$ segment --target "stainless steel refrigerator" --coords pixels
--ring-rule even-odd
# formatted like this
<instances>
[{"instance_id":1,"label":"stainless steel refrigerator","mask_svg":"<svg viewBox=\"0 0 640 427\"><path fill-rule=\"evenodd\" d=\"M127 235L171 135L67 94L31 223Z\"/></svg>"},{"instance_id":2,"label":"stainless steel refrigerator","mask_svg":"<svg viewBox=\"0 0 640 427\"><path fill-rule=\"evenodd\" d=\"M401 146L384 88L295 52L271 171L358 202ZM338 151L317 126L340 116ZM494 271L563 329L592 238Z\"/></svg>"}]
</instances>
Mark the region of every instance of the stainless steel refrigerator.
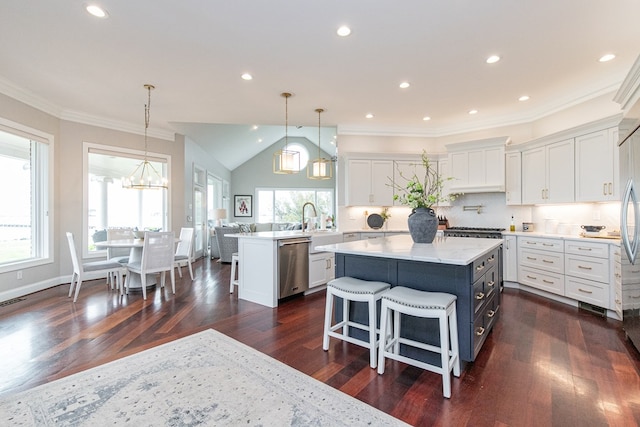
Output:
<instances>
[{"instance_id":1,"label":"stainless steel refrigerator","mask_svg":"<svg viewBox=\"0 0 640 427\"><path fill-rule=\"evenodd\" d=\"M622 187L622 194L620 227L622 240L621 267L621 273L620 282L622 298L623 328L628 338L632 341L636 348L640 350L640 203L640 102L637 108L630 110L620 125L620 183Z\"/></svg>"}]
</instances>

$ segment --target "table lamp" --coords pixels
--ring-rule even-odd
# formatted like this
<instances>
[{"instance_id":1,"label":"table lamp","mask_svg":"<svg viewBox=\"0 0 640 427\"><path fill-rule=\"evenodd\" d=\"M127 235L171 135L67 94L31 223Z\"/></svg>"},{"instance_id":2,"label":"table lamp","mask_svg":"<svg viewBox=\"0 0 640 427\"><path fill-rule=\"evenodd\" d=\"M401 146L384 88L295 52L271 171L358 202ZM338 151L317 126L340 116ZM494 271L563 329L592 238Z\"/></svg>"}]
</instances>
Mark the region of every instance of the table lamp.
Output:
<instances>
[{"instance_id":1,"label":"table lamp","mask_svg":"<svg viewBox=\"0 0 640 427\"><path fill-rule=\"evenodd\" d=\"M215 210L215 218L217 221L218 226L222 226L222 220L227 218L227 213L226 209L222 208L220 208Z\"/></svg>"}]
</instances>

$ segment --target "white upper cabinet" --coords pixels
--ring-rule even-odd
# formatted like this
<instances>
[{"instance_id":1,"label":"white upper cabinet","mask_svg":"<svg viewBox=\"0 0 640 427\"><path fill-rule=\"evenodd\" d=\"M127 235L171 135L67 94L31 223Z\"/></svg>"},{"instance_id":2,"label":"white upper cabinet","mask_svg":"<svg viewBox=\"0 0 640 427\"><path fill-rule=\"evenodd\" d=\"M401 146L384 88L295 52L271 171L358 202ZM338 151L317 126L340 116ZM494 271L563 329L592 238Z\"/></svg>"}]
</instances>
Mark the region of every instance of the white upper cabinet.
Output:
<instances>
[{"instance_id":1,"label":"white upper cabinet","mask_svg":"<svg viewBox=\"0 0 640 427\"><path fill-rule=\"evenodd\" d=\"M576 201L581 202L612 201L619 200L618 187L618 149L617 145L618 133L618 128L611 128L576 137L575 143L576 180L575 184L576 194Z\"/></svg>"},{"instance_id":2,"label":"white upper cabinet","mask_svg":"<svg viewBox=\"0 0 640 427\"><path fill-rule=\"evenodd\" d=\"M522 202L522 186L521 163L521 152L510 152L505 154L505 173L506 205L520 205Z\"/></svg>"},{"instance_id":3,"label":"white upper cabinet","mask_svg":"<svg viewBox=\"0 0 640 427\"><path fill-rule=\"evenodd\" d=\"M574 190L574 138L523 151L521 160L522 170L522 204L556 203L571 202L575 201Z\"/></svg>"},{"instance_id":4,"label":"white upper cabinet","mask_svg":"<svg viewBox=\"0 0 640 427\"><path fill-rule=\"evenodd\" d=\"M452 144L446 144L451 177L455 178L449 184L450 192L459 193L505 192L505 145L508 141L508 137L501 137L484 140Z\"/></svg>"},{"instance_id":5,"label":"white upper cabinet","mask_svg":"<svg viewBox=\"0 0 640 427\"><path fill-rule=\"evenodd\" d=\"M394 175L393 162L388 160L360 160L353 159L348 160L347 177L347 196L346 205L353 206L391 206L393 201L393 189L391 185L391 180Z\"/></svg>"}]
</instances>

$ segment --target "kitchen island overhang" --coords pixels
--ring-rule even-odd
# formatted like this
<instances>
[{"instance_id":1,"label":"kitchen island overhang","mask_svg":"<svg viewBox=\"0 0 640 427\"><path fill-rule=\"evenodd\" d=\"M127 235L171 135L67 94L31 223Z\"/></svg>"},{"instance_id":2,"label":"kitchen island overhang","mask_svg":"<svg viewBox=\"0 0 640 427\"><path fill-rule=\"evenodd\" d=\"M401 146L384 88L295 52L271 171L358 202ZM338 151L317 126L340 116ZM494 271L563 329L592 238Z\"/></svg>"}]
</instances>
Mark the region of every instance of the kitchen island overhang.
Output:
<instances>
[{"instance_id":1,"label":"kitchen island overhang","mask_svg":"<svg viewBox=\"0 0 640 427\"><path fill-rule=\"evenodd\" d=\"M499 316L500 296L500 286L502 279L502 239L479 239L437 236L432 244L415 244L407 234L389 237L321 246L317 249L336 253L336 277L348 276L364 280L372 280L390 283L392 287L401 286L432 292L446 292L456 295L458 330L461 360L470 362L474 360ZM438 323L431 320L404 317L402 323L403 335L435 345L439 343ZM436 356L417 349L405 349L407 355L434 363ZM367 310L353 302L352 314L355 321L368 322ZM336 315L340 320L342 315L341 305L337 304ZM360 331L354 330L353 335L359 335Z\"/></svg>"}]
</instances>

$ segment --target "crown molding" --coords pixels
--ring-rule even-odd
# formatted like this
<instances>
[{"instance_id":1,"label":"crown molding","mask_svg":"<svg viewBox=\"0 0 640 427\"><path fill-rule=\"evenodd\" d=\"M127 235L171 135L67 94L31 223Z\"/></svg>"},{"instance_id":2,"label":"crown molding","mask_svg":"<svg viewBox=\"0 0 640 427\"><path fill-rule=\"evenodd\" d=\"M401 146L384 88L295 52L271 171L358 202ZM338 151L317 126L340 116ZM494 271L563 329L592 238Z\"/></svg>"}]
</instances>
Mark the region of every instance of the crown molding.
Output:
<instances>
[{"instance_id":1,"label":"crown molding","mask_svg":"<svg viewBox=\"0 0 640 427\"><path fill-rule=\"evenodd\" d=\"M126 132L135 134L144 135L144 125L134 125L127 122L114 120L102 117L94 116L85 113L64 109L57 105L52 103L30 91L22 88L16 85L0 76L0 93L12 98L29 106L51 115L59 119L113 130ZM147 131L148 136L155 138L171 141L175 141L175 133L167 130L150 128Z\"/></svg>"},{"instance_id":2,"label":"crown molding","mask_svg":"<svg viewBox=\"0 0 640 427\"><path fill-rule=\"evenodd\" d=\"M620 104L622 109L626 113L640 98L640 55L634 63L626 77L622 83L618 91L614 97L614 101Z\"/></svg>"},{"instance_id":3,"label":"crown molding","mask_svg":"<svg viewBox=\"0 0 640 427\"><path fill-rule=\"evenodd\" d=\"M526 113L509 115L469 123L426 129L418 127L367 127L345 124L337 126L339 135L380 136L413 137L421 137L434 138L481 131L498 127L504 127L527 124L531 124L548 116L579 105L601 96L614 93L621 84L617 82L606 86L595 89L585 94L567 96L539 107Z\"/></svg>"}]
</instances>

